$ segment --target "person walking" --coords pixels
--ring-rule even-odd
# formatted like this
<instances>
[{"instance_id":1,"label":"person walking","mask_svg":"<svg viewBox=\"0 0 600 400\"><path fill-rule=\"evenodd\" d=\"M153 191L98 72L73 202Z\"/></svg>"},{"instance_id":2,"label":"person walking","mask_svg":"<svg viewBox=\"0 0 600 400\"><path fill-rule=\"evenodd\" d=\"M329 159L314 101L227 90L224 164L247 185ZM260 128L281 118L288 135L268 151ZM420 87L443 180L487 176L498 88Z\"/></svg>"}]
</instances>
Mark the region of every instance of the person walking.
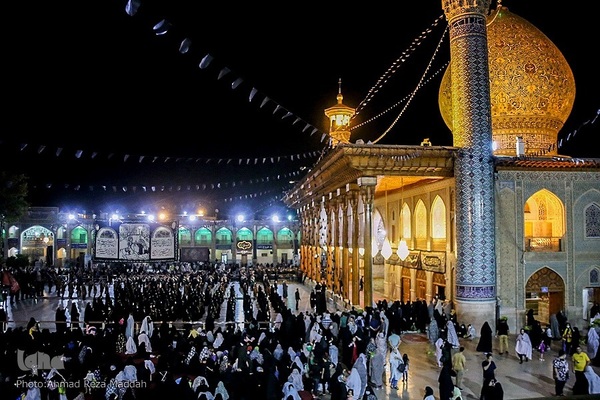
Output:
<instances>
[{"instance_id":1,"label":"person walking","mask_svg":"<svg viewBox=\"0 0 600 400\"><path fill-rule=\"evenodd\" d=\"M488 353L492 353L492 330L488 322L485 321L480 330L480 334L479 341L476 348L478 352Z\"/></svg>"},{"instance_id":2,"label":"person walking","mask_svg":"<svg viewBox=\"0 0 600 400\"><path fill-rule=\"evenodd\" d=\"M400 352L397 348L391 350L389 357L389 363L390 375L389 382L392 389L398 389L397 385L399 380L402 376L404 369L403 361L402 356Z\"/></svg>"},{"instance_id":3,"label":"person walking","mask_svg":"<svg viewBox=\"0 0 600 400\"><path fill-rule=\"evenodd\" d=\"M496 363L493 360L493 355L492 353L488 353L486 354L486 358L482 363L482 370L483 374L484 386L488 383L490 382L488 381L495 378Z\"/></svg>"},{"instance_id":4,"label":"person walking","mask_svg":"<svg viewBox=\"0 0 600 400\"><path fill-rule=\"evenodd\" d=\"M454 389L454 385L452 379L450 366L444 365L442 368L438 377L438 385L440 396L440 400L451 400L453 393Z\"/></svg>"},{"instance_id":5,"label":"person walking","mask_svg":"<svg viewBox=\"0 0 600 400\"><path fill-rule=\"evenodd\" d=\"M444 341L440 336L436 341L434 345L435 349L435 358L437 362L439 368L441 368L443 363L442 362L442 358L443 352L442 352L444 345Z\"/></svg>"},{"instance_id":6,"label":"person walking","mask_svg":"<svg viewBox=\"0 0 600 400\"><path fill-rule=\"evenodd\" d=\"M410 361L407 353L404 353L403 356L404 370L402 374L402 382L406 384L407 384L408 380L409 364Z\"/></svg>"},{"instance_id":7,"label":"person walking","mask_svg":"<svg viewBox=\"0 0 600 400\"><path fill-rule=\"evenodd\" d=\"M503 400L504 395L504 391L501 383L494 378L489 381L482 389L482 394L480 397L481 400Z\"/></svg>"},{"instance_id":8,"label":"person walking","mask_svg":"<svg viewBox=\"0 0 600 400\"><path fill-rule=\"evenodd\" d=\"M539 360L541 361L545 361L544 355L547 349L546 344L546 342L542 340L539 345L538 347L539 353L540 351L540 356Z\"/></svg>"},{"instance_id":9,"label":"person walking","mask_svg":"<svg viewBox=\"0 0 600 400\"><path fill-rule=\"evenodd\" d=\"M464 354L464 350L465 350L464 346L460 346L459 351L452 356L452 369L455 373L455 385L462 391L462 382L464 374L466 367L466 358Z\"/></svg>"},{"instance_id":10,"label":"person walking","mask_svg":"<svg viewBox=\"0 0 600 400\"><path fill-rule=\"evenodd\" d=\"M480 396L480 400L484 400L489 399L490 387L493 380L495 383L495 375L496 365L493 359L493 354L490 352L486 354L486 359L482 362L483 382L481 391Z\"/></svg>"},{"instance_id":11,"label":"person walking","mask_svg":"<svg viewBox=\"0 0 600 400\"><path fill-rule=\"evenodd\" d=\"M555 396L564 396L563 390L567 381L569 377L569 368L568 363L566 359L566 352L562 349L560 349L557 357L553 361L553 377L555 384Z\"/></svg>"},{"instance_id":12,"label":"person walking","mask_svg":"<svg viewBox=\"0 0 600 400\"><path fill-rule=\"evenodd\" d=\"M523 358L526 362L532 359L532 344L528 334L527 334L523 328L522 328L516 339L515 350L520 360L520 364L523 364Z\"/></svg>"},{"instance_id":13,"label":"person walking","mask_svg":"<svg viewBox=\"0 0 600 400\"><path fill-rule=\"evenodd\" d=\"M299 305L301 298L301 296L298 288L296 288L295 293L295 310L298 311L299 309Z\"/></svg>"},{"instance_id":14,"label":"person walking","mask_svg":"<svg viewBox=\"0 0 600 400\"><path fill-rule=\"evenodd\" d=\"M499 353L500 355L504 354L508 354L508 342L509 326L507 322L507 317L503 315L498 322L496 329L496 334L499 339Z\"/></svg>"},{"instance_id":15,"label":"person walking","mask_svg":"<svg viewBox=\"0 0 600 400\"><path fill-rule=\"evenodd\" d=\"M571 346L573 342L572 340L573 336L573 330L571 327L570 323L566 323L566 326L562 333L562 347L568 355L572 355L572 351Z\"/></svg>"},{"instance_id":16,"label":"person walking","mask_svg":"<svg viewBox=\"0 0 600 400\"><path fill-rule=\"evenodd\" d=\"M575 352L572 356L573 365L573 369L575 374L575 382L573 388L573 395L589 394L589 384L584 372L586 368L591 362L589 356L583 351L581 346L577 345Z\"/></svg>"}]
</instances>

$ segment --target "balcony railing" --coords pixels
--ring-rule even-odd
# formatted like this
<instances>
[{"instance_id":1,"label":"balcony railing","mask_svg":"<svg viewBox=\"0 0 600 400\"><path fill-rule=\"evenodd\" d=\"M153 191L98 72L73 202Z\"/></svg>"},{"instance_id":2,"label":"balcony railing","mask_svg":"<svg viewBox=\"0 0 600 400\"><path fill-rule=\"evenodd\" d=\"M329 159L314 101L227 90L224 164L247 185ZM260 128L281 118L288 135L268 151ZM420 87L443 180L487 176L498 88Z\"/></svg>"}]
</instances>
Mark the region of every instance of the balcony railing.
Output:
<instances>
[{"instance_id":1,"label":"balcony railing","mask_svg":"<svg viewBox=\"0 0 600 400\"><path fill-rule=\"evenodd\" d=\"M558 237L529 237L525 239L526 251L531 252L558 252L562 251L562 238Z\"/></svg>"}]
</instances>

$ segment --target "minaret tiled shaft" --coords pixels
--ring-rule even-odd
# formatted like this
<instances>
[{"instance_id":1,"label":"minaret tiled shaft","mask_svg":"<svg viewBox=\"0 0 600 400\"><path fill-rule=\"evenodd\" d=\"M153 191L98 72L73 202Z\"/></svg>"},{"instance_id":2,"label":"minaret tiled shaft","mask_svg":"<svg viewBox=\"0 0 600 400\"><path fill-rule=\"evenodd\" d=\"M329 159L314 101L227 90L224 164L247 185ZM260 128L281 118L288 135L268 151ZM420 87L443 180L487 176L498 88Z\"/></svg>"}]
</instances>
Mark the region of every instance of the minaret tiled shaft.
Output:
<instances>
[{"instance_id":1,"label":"minaret tiled shaft","mask_svg":"<svg viewBox=\"0 0 600 400\"><path fill-rule=\"evenodd\" d=\"M457 257L456 274L456 298L469 314L476 302L482 305L477 313L490 313L496 298L495 228L494 209L494 169L492 155L492 134L486 16L491 1L442 0L442 5L450 26L450 41L453 123L452 131L455 146L460 148L455 163L456 197ZM491 324L495 325L494 315L488 315Z\"/></svg>"}]
</instances>

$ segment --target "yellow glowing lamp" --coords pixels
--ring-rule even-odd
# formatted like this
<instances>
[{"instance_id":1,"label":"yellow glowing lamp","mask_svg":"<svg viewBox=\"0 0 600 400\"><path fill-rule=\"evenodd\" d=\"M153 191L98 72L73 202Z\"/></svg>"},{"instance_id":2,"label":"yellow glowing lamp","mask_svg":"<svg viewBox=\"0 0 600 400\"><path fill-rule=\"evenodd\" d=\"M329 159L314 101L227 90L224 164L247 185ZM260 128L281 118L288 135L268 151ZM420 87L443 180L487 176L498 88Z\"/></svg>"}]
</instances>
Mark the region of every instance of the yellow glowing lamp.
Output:
<instances>
[{"instance_id":1,"label":"yellow glowing lamp","mask_svg":"<svg viewBox=\"0 0 600 400\"><path fill-rule=\"evenodd\" d=\"M329 131L332 141L332 145L336 145L339 143L346 144L350 142L350 121L355 113L355 109L343 104L343 96L341 92L341 78L339 81L339 91L337 97L337 104L325 110L325 114L329 120Z\"/></svg>"}]
</instances>

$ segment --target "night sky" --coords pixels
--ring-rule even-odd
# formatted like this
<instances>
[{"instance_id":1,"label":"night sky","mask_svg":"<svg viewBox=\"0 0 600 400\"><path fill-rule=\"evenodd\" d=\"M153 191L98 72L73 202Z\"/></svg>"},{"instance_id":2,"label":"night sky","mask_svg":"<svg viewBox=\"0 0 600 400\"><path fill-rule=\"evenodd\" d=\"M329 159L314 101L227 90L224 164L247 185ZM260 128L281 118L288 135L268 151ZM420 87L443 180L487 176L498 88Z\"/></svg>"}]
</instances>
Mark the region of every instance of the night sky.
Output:
<instances>
[{"instance_id":1,"label":"night sky","mask_svg":"<svg viewBox=\"0 0 600 400\"><path fill-rule=\"evenodd\" d=\"M375 140L397 119L397 123L379 144L419 144L426 136L435 145L452 145L452 138L439 113L437 101L440 80L449 57L447 34L440 45L446 24L439 1L397 2L365 2L339 10L333 2L326 4L282 3L275 7L270 4L219 2L219 6L193 0L141 0L133 16L126 12L127 2L103 0L53 2L34 0L2 5L4 18L3 130L0 134L0 154L7 168L30 176L31 205L101 211L150 208L159 205L183 209L202 207L263 213L282 208L281 195L313 165L328 142L322 133L328 129L324 109L335 104L340 78L345 104L359 109L352 139ZM503 5L538 27L556 44L572 67L578 91L573 110L558 138L563 140L559 153L576 157L600 157L596 143L600 127L600 120L591 123L600 108L597 7L593 1L574 9L539 0L504 0ZM425 82L406 106L420 79Z\"/></svg>"}]
</instances>

